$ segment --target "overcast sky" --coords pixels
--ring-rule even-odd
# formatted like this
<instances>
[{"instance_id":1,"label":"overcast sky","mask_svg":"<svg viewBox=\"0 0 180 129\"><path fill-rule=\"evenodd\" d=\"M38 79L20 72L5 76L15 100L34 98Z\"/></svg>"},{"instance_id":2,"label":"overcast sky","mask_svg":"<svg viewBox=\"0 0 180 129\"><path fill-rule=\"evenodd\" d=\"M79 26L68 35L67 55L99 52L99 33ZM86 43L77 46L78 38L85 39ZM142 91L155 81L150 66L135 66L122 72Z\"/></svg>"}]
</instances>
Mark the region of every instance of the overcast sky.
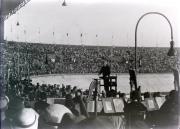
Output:
<instances>
[{"instance_id":1,"label":"overcast sky","mask_svg":"<svg viewBox=\"0 0 180 129\"><path fill-rule=\"evenodd\" d=\"M154 11L162 13L167 16L171 23L173 28L175 45L176 46L180 47L180 10L178 6L180 2L177 2L180 0L137 0L134 2L132 2L136 0L66 0L68 6L62 7L61 5L64 0L31 0L27 5L22 8L15 14L8 18L5 22L5 39L9 40L18 41L24 41L36 43L44 43L67 44L101 45L114 46L134 46L134 40L135 26L138 19L145 13ZM145 16L141 21L138 28L138 46L141 47L151 46L154 47L169 47L170 35L170 28L168 23L165 18L156 14ZM17 22L19 22L19 26L16 26ZM82 37L80 36L82 32Z\"/></svg>"}]
</instances>

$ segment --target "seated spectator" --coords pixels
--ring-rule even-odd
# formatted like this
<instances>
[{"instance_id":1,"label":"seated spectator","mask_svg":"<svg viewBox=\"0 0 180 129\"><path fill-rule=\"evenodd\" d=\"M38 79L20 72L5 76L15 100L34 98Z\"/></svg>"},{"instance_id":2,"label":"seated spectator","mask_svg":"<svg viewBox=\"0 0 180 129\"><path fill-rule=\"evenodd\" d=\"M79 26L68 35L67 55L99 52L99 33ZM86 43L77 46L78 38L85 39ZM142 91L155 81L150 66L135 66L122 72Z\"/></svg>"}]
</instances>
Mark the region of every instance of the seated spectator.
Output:
<instances>
[{"instance_id":1,"label":"seated spectator","mask_svg":"<svg viewBox=\"0 0 180 129\"><path fill-rule=\"evenodd\" d=\"M172 90L168 96L167 99L161 107L159 111L154 115L154 118L156 121L155 125L156 123L157 128L172 129L177 129L178 123L178 112L179 108L178 103L178 92L174 90Z\"/></svg>"},{"instance_id":2,"label":"seated spectator","mask_svg":"<svg viewBox=\"0 0 180 129\"><path fill-rule=\"evenodd\" d=\"M65 89L65 85L63 83L62 86L61 90L62 94L62 97L65 97L66 95Z\"/></svg>"},{"instance_id":3,"label":"seated spectator","mask_svg":"<svg viewBox=\"0 0 180 129\"><path fill-rule=\"evenodd\" d=\"M153 95L153 97L161 97L161 96L160 92L155 92Z\"/></svg>"},{"instance_id":4,"label":"seated spectator","mask_svg":"<svg viewBox=\"0 0 180 129\"><path fill-rule=\"evenodd\" d=\"M8 105L8 110L6 111L6 115L8 119L12 119L13 115L17 112L21 110L25 107L24 104L24 100L20 97L14 97L14 99L11 99Z\"/></svg>"},{"instance_id":5,"label":"seated spectator","mask_svg":"<svg viewBox=\"0 0 180 129\"><path fill-rule=\"evenodd\" d=\"M9 100L7 96L3 95L4 96L1 96L0 100L0 104L1 118L1 128L3 129L7 129L8 127L8 123L9 125L8 120L5 113L8 108L8 106Z\"/></svg>"},{"instance_id":6,"label":"seated spectator","mask_svg":"<svg viewBox=\"0 0 180 129\"><path fill-rule=\"evenodd\" d=\"M0 103L1 117L1 121L5 120L6 118L5 112L8 108L8 106L9 100L7 96L4 95L0 97Z\"/></svg>"},{"instance_id":7,"label":"seated spectator","mask_svg":"<svg viewBox=\"0 0 180 129\"><path fill-rule=\"evenodd\" d=\"M77 86L74 86L72 90L72 93L76 94L74 93L76 93L78 89L77 90Z\"/></svg>"},{"instance_id":8,"label":"seated spectator","mask_svg":"<svg viewBox=\"0 0 180 129\"><path fill-rule=\"evenodd\" d=\"M36 92L36 100L44 98L47 98L46 92L43 90L43 86L39 86L38 90Z\"/></svg>"},{"instance_id":9,"label":"seated spectator","mask_svg":"<svg viewBox=\"0 0 180 129\"><path fill-rule=\"evenodd\" d=\"M144 98L150 98L151 96L149 92L145 92L144 94Z\"/></svg>"},{"instance_id":10,"label":"seated spectator","mask_svg":"<svg viewBox=\"0 0 180 129\"><path fill-rule=\"evenodd\" d=\"M38 99L34 105L34 109L38 112L38 110L43 108L44 107L48 106L47 102L45 101L47 101L47 97L45 93L46 92L41 92Z\"/></svg>"},{"instance_id":11,"label":"seated spectator","mask_svg":"<svg viewBox=\"0 0 180 129\"><path fill-rule=\"evenodd\" d=\"M75 110L79 111L79 115L75 115L79 118L77 119L85 119L85 117L89 117L89 115L86 108L85 103L86 103L84 99L83 101L83 94L81 90L79 89L78 89L75 95L75 98L73 100L75 103Z\"/></svg>"},{"instance_id":12,"label":"seated spectator","mask_svg":"<svg viewBox=\"0 0 180 129\"><path fill-rule=\"evenodd\" d=\"M75 108L75 104L73 100L73 97L71 91L71 87L68 85L66 88L66 93L65 102L65 106L71 110L71 111Z\"/></svg>"},{"instance_id":13,"label":"seated spectator","mask_svg":"<svg viewBox=\"0 0 180 129\"><path fill-rule=\"evenodd\" d=\"M65 127L73 125L74 121L74 117L71 111L63 105L57 104L53 104L48 106L41 112L39 122L39 129L57 129L58 127L65 128Z\"/></svg>"},{"instance_id":14,"label":"seated spectator","mask_svg":"<svg viewBox=\"0 0 180 129\"><path fill-rule=\"evenodd\" d=\"M45 108L49 106L49 105L46 101L41 100L37 101L34 105L34 109L40 114L40 112L44 110Z\"/></svg>"}]
</instances>

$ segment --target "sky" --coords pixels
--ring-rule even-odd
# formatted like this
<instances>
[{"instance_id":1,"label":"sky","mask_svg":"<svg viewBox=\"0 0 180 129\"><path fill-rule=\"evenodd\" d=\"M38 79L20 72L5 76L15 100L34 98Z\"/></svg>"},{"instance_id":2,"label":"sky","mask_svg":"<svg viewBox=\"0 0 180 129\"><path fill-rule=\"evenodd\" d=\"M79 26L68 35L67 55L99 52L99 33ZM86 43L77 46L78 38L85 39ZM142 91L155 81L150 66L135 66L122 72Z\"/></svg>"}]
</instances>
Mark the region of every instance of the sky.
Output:
<instances>
[{"instance_id":1,"label":"sky","mask_svg":"<svg viewBox=\"0 0 180 129\"><path fill-rule=\"evenodd\" d=\"M14 14L5 21L5 39L11 41L52 44L85 45L112 46L134 46L135 34L135 27L138 20L142 15L148 12L159 12L163 14L168 18L172 25L173 31L174 42L176 47L180 47L180 8L178 8L179 0L110 0L66 0L67 6L62 6L63 0L32 0L23 7L15 14ZM168 47L171 45L169 43L171 39L170 27L167 21L163 16L154 14L147 15L140 21L137 32L137 47ZM19 26L17 26L17 22L19 22Z\"/></svg>"}]
</instances>

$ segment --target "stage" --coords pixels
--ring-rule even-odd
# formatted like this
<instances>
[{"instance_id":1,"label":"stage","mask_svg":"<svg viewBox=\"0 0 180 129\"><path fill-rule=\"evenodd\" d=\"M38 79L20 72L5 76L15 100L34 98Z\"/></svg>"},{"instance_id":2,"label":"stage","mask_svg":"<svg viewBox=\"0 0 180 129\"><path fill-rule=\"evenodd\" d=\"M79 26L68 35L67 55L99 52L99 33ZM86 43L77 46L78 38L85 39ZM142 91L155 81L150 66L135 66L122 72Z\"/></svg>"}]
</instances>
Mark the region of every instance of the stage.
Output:
<instances>
[{"instance_id":1,"label":"stage","mask_svg":"<svg viewBox=\"0 0 180 129\"><path fill-rule=\"evenodd\" d=\"M34 84L38 83L39 82L41 84L59 84L61 87L63 83L65 85L77 86L78 88L87 89L88 89L90 84L94 77L95 78L99 78L97 74L49 74L47 75L31 76L32 82ZM152 92L168 92L174 89L174 77L172 73L158 74L160 73L156 74L152 73L154 74L138 74L137 77L138 82L138 86L141 86L142 93L147 91ZM130 89L129 82L129 74L117 74L117 86L118 91L124 92L125 93L129 93ZM116 75L116 74L112 74L112 75Z\"/></svg>"}]
</instances>

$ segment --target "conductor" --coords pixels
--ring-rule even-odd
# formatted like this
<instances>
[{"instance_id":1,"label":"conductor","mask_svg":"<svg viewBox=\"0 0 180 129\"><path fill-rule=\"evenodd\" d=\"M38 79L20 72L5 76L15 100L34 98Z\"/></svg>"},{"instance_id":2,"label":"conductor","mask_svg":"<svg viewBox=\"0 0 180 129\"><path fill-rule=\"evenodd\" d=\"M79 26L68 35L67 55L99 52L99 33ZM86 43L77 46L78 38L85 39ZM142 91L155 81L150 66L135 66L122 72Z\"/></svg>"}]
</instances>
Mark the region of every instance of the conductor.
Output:
<instances>
[{"instance_id":1,"label":"conductor","mask_svg":"<svg viewBox=\"0 0 180 129\"><path fill-rule=\"evenodd\" d=\"M101 68L99 72L99 75L102 75L102 79L104 80L104 87L107 97L109 94L109 78L111 71L110 70L110 66L109 66L107 61L105 61L103 66Z\"/></svg>"}]
</instances>

